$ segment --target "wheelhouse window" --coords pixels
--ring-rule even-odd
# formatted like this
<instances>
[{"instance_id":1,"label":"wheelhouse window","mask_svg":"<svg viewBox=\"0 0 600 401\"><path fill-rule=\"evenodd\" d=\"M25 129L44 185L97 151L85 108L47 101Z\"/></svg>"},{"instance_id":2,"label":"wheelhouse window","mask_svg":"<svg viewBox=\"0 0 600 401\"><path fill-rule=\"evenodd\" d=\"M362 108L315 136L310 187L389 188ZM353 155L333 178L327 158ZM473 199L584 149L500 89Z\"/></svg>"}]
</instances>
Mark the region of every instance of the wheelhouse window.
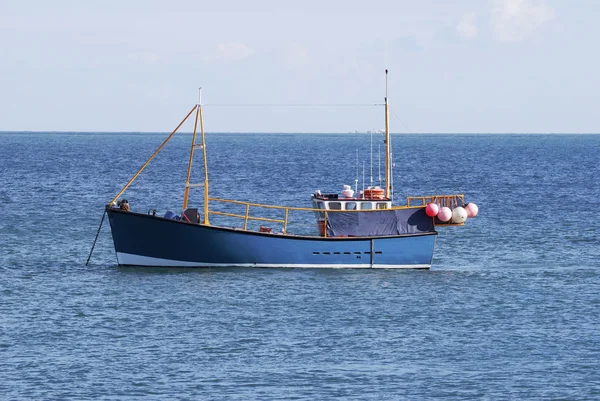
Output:
<instances>
[{"instance_id":1,"label":"wheelhouse window","mask_svg":"<svg viewBox=\"0 0 600 401\"><path fill-rule=\"evenodd\" d=\"M384 202L378 202L376 205L377 209L386 209L388 208L388 204Z\"/></svg>"},{"instance_id":2,"label":"wheelhouse window","mask_svg":"<svg viewBox=\"0 0 600 401\"><path fill-rule=\"evenodd\" d=\"M346 210L356 210L357 206L356 202L346 202Z\"/></svg>"},{"instance_id":3,"label":"wheelhouse window","mask_svg":"<svg viewBox=\"0 0 600 401\"><path fill-rule=\"evenodd\" d=\"M313 208L318 209L325 209L325 205L324 202L315 200L313 200ZM324 217L324 213L322 212L316 211L314 212L317 219L322 220Z\"/></svg>"},{"instance_id":4,"label":"wheelhouse window","mask_svg":"<svg viewBox=\"0 0 600 401\"><path fill-rule=\"evenodd\" d=\"M371 202L362 202L360 203L361 207L361 210L370 210L372 209L372 205Z\"/></svg>"},{"instance_id":5,"label":"wheelhouse window","mask_svg":"<svg viewBox=\"0 0 600 401\"><path fill-rule=\"evenodd\" d=\"M341 203L339 202L329 202L329 210L341 210Z\"/></svg>"}]
</instances>

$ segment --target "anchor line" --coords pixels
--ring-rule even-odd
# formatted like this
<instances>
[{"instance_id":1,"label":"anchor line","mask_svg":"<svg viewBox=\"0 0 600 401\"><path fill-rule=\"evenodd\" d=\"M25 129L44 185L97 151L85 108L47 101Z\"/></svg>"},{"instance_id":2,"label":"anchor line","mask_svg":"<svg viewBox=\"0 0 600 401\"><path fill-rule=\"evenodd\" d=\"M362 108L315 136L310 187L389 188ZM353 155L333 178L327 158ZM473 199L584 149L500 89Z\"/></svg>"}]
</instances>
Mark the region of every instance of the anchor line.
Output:
<instances>
[{"instance_id":1,"label":"anchor line","mask_svg":"<svg viewBox=\"0 0 600 401\"><path fill-rule=\"evenodd\" d=\"M85 265L88 266L90 260L94 249L98 238L100 233L101 228L103 224L103 222L107 212L106 213L106 209L104 212L95 238L89 255Z\"/></svg>"}]
</instances>

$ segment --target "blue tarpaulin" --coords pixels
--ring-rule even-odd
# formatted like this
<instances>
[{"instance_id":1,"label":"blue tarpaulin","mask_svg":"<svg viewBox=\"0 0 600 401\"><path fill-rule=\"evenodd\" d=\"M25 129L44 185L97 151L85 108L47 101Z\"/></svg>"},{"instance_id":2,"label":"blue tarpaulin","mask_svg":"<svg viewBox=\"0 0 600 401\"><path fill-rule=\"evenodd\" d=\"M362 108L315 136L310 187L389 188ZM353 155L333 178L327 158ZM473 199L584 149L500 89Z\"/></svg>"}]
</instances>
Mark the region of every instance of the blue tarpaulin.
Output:
<instances>
[{"instance_id":1,"label":"blue tarpaulin","mask_svg":"<svg viewBox=\"0 0 600 401\"><path fill-rule=\"evenodd\" d=\"M364 212L331 212L327 213L327 222L328 236L388 236L392 235L425 233L436 232L432 218L426 215L425 208L408 208L410 209L387 210Z\"/></svg>"}]
</instances>

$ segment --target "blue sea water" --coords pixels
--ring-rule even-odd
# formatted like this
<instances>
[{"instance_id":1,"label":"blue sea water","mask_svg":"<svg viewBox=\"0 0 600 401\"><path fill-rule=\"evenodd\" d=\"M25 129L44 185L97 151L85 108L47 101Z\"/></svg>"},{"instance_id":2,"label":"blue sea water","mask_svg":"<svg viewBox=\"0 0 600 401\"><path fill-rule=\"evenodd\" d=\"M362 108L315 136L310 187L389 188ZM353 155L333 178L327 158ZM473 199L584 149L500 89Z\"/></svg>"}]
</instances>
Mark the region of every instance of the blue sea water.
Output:
<instances>
[{"instance_id":1,"label":"blue sea water","mask_svg":"<svg viewBox=\"0 0 600 401\"><path fill-rule=\"evenodd\" d=\"M182 269L117 267L108 225L103 226L90 266L84 266L105 206L167 136L163 134L45 133L0 133L0 399L410 399L600 399L600 240L598 236L600 135L394 135L394 180L397 199L415 195L463 193L480 207L480 215L462 227L440 228L433 265L430 271L259 269ZM344 184L353 184L356 176L356 149L370 181L369 136L356 134L207 134L211 196L309 207L309 195L317 189L338 192ZM136 211L180 209L191 136L183 135L172 140L124 195ZM200 190L191 194L192 203L201 201Z\"/></svg>"}]
</instances>

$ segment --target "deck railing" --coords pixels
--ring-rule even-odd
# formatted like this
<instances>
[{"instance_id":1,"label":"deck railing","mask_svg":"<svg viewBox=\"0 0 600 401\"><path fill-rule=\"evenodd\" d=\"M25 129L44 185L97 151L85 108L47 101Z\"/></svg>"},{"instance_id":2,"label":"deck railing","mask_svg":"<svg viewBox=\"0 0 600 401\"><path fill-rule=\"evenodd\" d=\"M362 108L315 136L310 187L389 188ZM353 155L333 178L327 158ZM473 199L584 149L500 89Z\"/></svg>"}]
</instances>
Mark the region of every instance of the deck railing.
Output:
<instances>
[{"instance_id":1,"label":"deck railing","mask_svg":"<svg viewBox=\"0 0 600 401\"><path fill-rule=\"evenodd\" d=\"M310 212L319 211L319 209L306 208L268 205L239 201L217 198L209 198L209 201L231 204L233 204L245 206L245 213L244 215L219 211L209 210L209 214L245 219L243 229L247 230L248 220L279 223L283 224L283 233L287 233L287 228L290 210L299 211L305 211ZM284 214L282 219L263 217L255 217L250 215L250 207L256 208L281 210Z\"/></svg>"},{"instance_id":2,"label":"deck railing","mask_svg":"<svg viewBox=\"0 0 600 401\"><path fill-rule=\"evenodd\" d=\"M455 194L453 195L439 195L425 196L407 197L407 206L425 206L429 203L435 203L442 207L448 207L452 209L458 206L465 207L464 194Z\"/></svg>"},{"instance_id":3,"label":"deck railing","mask_svg":"<svg viewBox=\"0 0 600 401\"><path fill-rule=\"evenodd\" d=\"M361 210L328 210L313 208L282 206L260 204L227 199L215 198L210 197L209 201L214 202L238 205L245 207L245 214L240 214L213 210L209 210L209 215L215 215L236 218L244 220L243 229L248 230L248 221L262 221L283 224L282 234L286 234L288 227L290 211L315 212L324 214L324 226L327 227L327 214L331 212L333 213L340 212L373 212L380 211L383 209ZM262 217L251 215L250 208L255 208L281 211L283 215L282 218ZM409 205L405 206L395 206L385 210L396 210L410 208L419 208L418 204L414 206ZM324 230L324 236L327 237L327 230Z\"/></svg>"},{"instance_id":4,"label":"deck railing","mask_svg":"<svg viewBox=\"0 0 600 401\"><path fill-rule=\"evenodd\" d=\"M446 207L453 209L459 206L465 207L464 194L455 194L453 195L439 195L425 196L407 197L407 205L412 206L425 206L429 203L436 203L440 207ZM436 218L433 223L437 226L464 226L464 223L455 223L451 220L447 222L442 222Z\"/></svg>"}]
</instances>

